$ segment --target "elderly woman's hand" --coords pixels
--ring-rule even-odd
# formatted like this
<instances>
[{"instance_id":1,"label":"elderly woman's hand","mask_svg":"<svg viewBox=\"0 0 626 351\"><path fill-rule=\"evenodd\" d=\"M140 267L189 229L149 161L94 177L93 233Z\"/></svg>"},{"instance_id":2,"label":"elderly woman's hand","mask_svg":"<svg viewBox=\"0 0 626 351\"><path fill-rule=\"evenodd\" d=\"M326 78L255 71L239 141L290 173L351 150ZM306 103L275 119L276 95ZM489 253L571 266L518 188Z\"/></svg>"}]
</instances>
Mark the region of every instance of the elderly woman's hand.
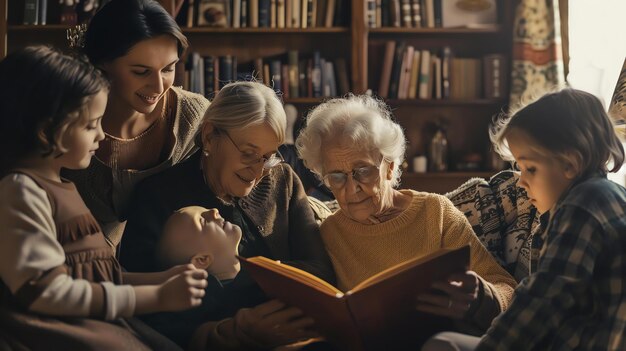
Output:
<instances>
[{"instance_id":1,"label":"elderly woman's hand","mask_svg":"<svg viewBox=\"0 0 626 351\"><path fill-rule=\"evenodd\" d=\"M417 296L417 303L416 307L418 311L425 312L455 319L461 319L465 317L467 313L474 305L477 301L481 282L476 273L471 270L461 274L455 274L450 276L447 281L438 281L432 284L432 288L438 291L437 293L425 293Z\"/></svg>"},{"instance_id":2,"label":"elderly woman's hand","mask_svg":"<svg viewBox=\"0 0 626 351\"><path fill-rule=\"evenodd\" d=\"M299 309L292 307L288 307L283 303L277 300L273 300L249 309L242 309L234 316L236 328L235 333L238 339L245 344L251 344L258 347L269 348L293 343L299 341L319 336L319 334L311 329L314 323L311 318L305 317Z\"/></svg>"}]
</instances>

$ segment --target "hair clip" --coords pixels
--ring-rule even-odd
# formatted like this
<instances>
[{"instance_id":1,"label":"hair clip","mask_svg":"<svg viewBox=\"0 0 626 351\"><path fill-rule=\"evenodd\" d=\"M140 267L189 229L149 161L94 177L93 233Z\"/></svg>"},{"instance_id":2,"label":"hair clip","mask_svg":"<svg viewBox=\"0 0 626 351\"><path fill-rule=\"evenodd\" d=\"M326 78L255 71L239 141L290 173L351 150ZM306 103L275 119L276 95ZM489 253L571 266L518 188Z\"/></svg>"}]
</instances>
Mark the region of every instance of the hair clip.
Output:
<instances>
[{"instance_id":1,"label":"hair clip","mask_svg":"<svg viewBox=\"0 0 626 351\"><path fill-rule=\"evenodd\" d=\"M66 34L69 44L70 48L75 50L82 49L85 43L85 35L87 28L87 24L81 24L67 29Z\"/></svg>"}]
</instances>

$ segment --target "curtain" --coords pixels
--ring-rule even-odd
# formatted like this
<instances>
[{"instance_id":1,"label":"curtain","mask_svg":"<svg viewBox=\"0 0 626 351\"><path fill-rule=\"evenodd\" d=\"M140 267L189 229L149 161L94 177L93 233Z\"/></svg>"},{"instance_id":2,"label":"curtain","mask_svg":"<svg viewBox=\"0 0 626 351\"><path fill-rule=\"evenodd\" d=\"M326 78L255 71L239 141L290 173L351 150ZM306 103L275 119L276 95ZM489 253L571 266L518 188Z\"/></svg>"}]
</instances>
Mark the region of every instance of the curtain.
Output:
<instances>
[{"instance_id":1,"label":"curtain","mask_svg":"<svg viewBox=\"0 0 626 351\"><path fill-rule=\"evenodd\" d=\"M510 106L517 106L527 100L564 84L564 70L561 45L559 9L558 0L520 0L516 7L513 28L513 44L511 80Z\"/></svg>"}]
</instances>

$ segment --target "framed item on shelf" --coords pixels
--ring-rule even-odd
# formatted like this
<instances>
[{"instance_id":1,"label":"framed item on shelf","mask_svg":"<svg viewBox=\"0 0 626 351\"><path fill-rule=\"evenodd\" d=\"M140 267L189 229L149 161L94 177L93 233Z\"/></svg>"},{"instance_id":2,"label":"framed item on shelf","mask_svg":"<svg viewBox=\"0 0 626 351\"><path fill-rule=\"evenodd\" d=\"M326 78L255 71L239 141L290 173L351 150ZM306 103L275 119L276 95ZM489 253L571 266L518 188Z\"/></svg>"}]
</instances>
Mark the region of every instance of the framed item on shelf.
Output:
<instances>
[{"instance_id":1,"label":"framed item on shelf","mask_svg":"<svg viewBox=\"0 0 626 351\"><path fill-rule=\"evenodd\" d=\"M230 16L230 8L228 0L195 0L197 21L197 26L224 27L228 27L230 22L229 20Z\"/></svg>"},{"instance_id":2,"label":"framed item on shelf","mask_svg":"<svg viewBox=\"0 0 626 351\"><path fill-rule=\"evenodd\" d=\"M497 21L496 0L441 0L441 5L442 27L477 27L491 25L495 25Z\"/></svg>"}]
</instances>

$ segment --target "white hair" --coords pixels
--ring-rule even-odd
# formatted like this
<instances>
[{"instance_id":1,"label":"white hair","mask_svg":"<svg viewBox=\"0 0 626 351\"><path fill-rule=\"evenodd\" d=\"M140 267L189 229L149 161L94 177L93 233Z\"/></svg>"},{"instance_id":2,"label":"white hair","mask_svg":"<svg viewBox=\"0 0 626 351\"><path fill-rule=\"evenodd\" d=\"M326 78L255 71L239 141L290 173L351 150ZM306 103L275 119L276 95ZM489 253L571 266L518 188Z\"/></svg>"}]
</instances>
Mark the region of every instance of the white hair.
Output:
<instances>
[{"instance_id":1,"label":"white hair","mask_svg":"<svg viewBox=\"0 0 626 351\"><path fill-rule=\"evenodd\" d=\"M339 140L361 150L366 150L386 161L394 163L393 176L390 184L394 187L400 183L401 165L404 160L406 144L405 136L401 127L392 120L392 115L388 106L382 101L367 95L349 95L343 98L337 98L329 100L319 105L308 114L305 127L301 131L296 141L299 157L303 160L305 165L319 176L324 174L322 158L322 146L330 142Z\"/></svg>"}]
</instances>

